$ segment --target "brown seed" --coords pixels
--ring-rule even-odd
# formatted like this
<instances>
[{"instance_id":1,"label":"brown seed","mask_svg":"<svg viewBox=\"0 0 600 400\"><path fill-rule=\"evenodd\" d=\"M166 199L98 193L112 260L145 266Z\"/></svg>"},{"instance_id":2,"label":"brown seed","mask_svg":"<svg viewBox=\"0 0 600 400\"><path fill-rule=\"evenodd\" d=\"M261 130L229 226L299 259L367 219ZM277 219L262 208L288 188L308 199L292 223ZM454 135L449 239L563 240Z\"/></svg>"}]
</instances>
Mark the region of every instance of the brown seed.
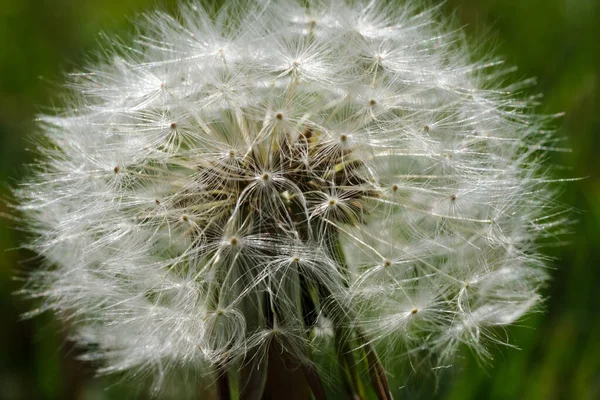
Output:
<instances>
[{"instance_id":1,"label":"brown seed","mask_svg":"<svg viewBox=\"0 0 600 400\"><path fill-rule=\"evenodd\" d=\"M349 202L352 206L359 210L362 210L363 206L361 202L357 199L353 199L349 201Z\"/></svg>"},{"instance_id":2,"label":"brown seed","mask_svg":"<svg viewBox=\"0 0 600 400\"><path fill-rule=\"evenodd\" d=\"M283 119L283 114L280 112L279 111L276 115L276 119L281 120Z\"/></svg>"},{"instance_id":3,"label":"brown seed","mask_svg":"<svg viewBox=\"0 0 600 400\"><path fill-rule=\"evenodd\" d=\"M119 166L115 166L113 170L115 174L119 173L120 169L120 168Z\"/></svg>"},{"instance_id":4,"label":"brown seed","mask_svg":"<svg viewBox=\"0 0 600 400\"><path fill-rule=\"evenodd\" d=\"M328 203L330 206L334 206L336 204L336 200L334 199L330 199Z\"/></svg>"},{"instance_id":5,"label":"brown seed","mask_svg":"<svg viewBox=\"0 0 600 400\"><path fill-rule=\"evenodd\" d=\"M392 190L395 192L397 192L399 188L398 185L393 185Z\"/></svg>"},{"instance_id":6,"label":"brown seed","mask_svg":"<svg viewBox=\"0 0 600 400\"><path fill-rule=\"evenodd\" d=\"M232 237L234 238L231 238L230 243L232 246L236 246L238 243L238 239L236 237Z\"/></svg>"},{"instance_id":7,"label":"brown seed","mask_svg":"<svg viewBox=\"0 0 600 400\"><path fill-rule=\"evenodd\" d=\"M453 193L450 197L451 200L454 201L456 200L457 196L454 194Z\"/></svg>"},{"instance_id":8,"label":"brown seed","mask_svg":"<svg viewBox=\"0 0 600 400\"><path fill-rule=\"evenodd\" d=\"M417 308L413 308L411 311L411 315L412 315L416 314L419 310Z\"/></svg>"},{"instance_id":9,"label":"brown seed","mask_svg":"<svg viewBox=\"0 0 600 400\"><path fill-rule=\"evenodd\" d=\"M429 125L425 125L423 129L424 129L425 132L429 132L430 130L430 129Z\"/></svg>"},{"instance_id":10,"label":"brown seed","mask_svg":"<svg viewBox=\"0 0 600 400\"><path fill-rule=\"evenodd\" d=\"M311 128L310 127L306 127L301 131L299 135L299 139L309 139L313 136L313 132Z\"/></svg>"},{"instance_id":11,"label":"brown seed","mask_svg":"<svg viewBox=\"0 0 600 400\"><path fill-rule=\"evenodd\" d=\"M340 141L342 142L346 142L348 138L347 135L343 134L340 137Z\"/></svg>"},{"instance_id":12,"label":"brown seed","mask_svg":"<svg viewBox=\"0 0 600 400\"><path fill-rule=\"evenodd\" d=\"M182 218L183 221L187 222L189 219L188 215L183 215Z\"/></svg>"},{"instance_id":13,"label":"brown seed","mask_svg":"<svg viewBox=\"0 0 600 400\"><path fill-rule=\"evenodd\" d=\"M177 128L177 124L174 122L173 121L170 125L170 129L171 129L173 130Z\"/></svg>"},{"instance_id":14,"label":"brown seed","mask_svg":"<svg viewBox=\"0 0 600 400\"><path fill-rule=\"evenodd\" d=\"M384 264L386 267L390 267L392 263L390 262L392 261L386 260Z\"/></svg>"},{"instance_id":15,"label":"brown seed","mask_svg":"<svg viewBox=\"0 0 600 400\"><path fill-rule=\"evenodd\" d=\"M369 101L370 106L372 106L376 105L377 101L376 103L376 100L372 99Z\"/></svg>"}]
</instances>

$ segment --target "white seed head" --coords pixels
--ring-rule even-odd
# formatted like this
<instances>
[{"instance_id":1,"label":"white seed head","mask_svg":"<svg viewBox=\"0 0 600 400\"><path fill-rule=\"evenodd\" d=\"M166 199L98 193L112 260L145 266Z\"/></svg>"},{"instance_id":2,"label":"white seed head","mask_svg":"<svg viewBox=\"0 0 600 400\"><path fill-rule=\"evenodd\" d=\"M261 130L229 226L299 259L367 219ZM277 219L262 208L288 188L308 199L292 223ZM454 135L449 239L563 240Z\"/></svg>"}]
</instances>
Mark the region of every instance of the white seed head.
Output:
<instances>
[{"instance_id":1,"label":"white seed head","mask_svg":"<svg viewBox=\"0 0 600 400\"><path fill-rule=\"evenodd\" d=\"M103 61L71 77L72 100L58 115L40 117L46 138L38 150L45 156L30 180L17 190L25 220L36 237L31 246L47 260L48 268L33 275L26 291L72 322L74 340L89 346L89 358L105 360L107 372L135 369L161 373L182 365L221 366L241 361L250 352L283 337L297 360L307 360L309 347L334 346L332 325L357 331L378 347L402 349L389 356L427 354L438 362L446 362L463 343L485 356L485 344L495 327L511 324L540 303L538 290L547 278L538 243L563 221L554 216L552 195L537 158L549 138L542 117L532 115L530 103L518 98L514 88L497 83L505 70L494 60L473 61L458 32L439 25L437 10L418 11L411 4L387 6L375 1L276 1L235 2L210 15L200 6L182 6L178 19L159 13L149 17L132 47L112 46ZM310 313L303 295L312 292Z\"/></svg>"}]
</instances>

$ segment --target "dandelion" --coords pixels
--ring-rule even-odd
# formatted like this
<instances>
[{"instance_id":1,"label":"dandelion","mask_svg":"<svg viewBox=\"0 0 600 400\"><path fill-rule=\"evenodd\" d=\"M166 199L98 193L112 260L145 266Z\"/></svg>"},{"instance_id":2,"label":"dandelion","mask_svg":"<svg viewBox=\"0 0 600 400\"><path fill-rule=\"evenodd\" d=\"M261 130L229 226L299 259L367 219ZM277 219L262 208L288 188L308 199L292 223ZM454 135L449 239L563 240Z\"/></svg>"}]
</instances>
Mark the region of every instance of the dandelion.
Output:
<instances>
[{"instance_id":1,"label":"dandelion","mask_svg":"<svg viewBox=\"0 0 600 400\"><path fill-rule=\"evenodd\" d=\"M494 328L510 325L540 304L539 290L547 278L538 245L562 221L538 160L550 139L543 117L532 115L532 102L518 98L519 85L502 86L503 66L493 58L474 62L461 35L439 23L438 9L371 1L276 1L230 2L215 12L193 3L181 6L177 19L161 12L148 16L133 45L114 44L89 70L71 75L71 98L57 115L39 117L45 135L38 148L43 157L29 180L16 190L24 220L35 237L30 246L46 259L46 268L33 274L24 293L42 300L38 311L51 310L70 322L72 339L87 349L86 359L103 361L102 373L126 371L153 376L158 389L170 372L190 368L199 376L213 376L220 398L229 398L229 382L236 381L241 398L260 399L277 365L300 373L316 399L324 399L325 372L316 359L331 353L340 369L340 387L351 399L364 399L370 386L380 400L392 398L385 368L404 361L448 364L461 345L486 358L487 344L500 342Z\"/></svg>"}]
</instances>

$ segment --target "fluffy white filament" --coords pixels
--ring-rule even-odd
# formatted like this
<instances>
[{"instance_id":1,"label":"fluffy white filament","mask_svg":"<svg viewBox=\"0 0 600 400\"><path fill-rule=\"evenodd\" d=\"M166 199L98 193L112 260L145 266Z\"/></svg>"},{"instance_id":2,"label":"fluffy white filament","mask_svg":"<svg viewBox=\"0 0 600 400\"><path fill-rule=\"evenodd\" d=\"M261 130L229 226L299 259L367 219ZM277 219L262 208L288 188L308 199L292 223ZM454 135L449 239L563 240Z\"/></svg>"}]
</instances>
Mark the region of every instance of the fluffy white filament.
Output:
<instances>
[{"instance_id":1,"label":"fluffy white filament","mask_svg":"<svg viewBox=\"0 0 600 400\"><path fill-rule=\"evenodd\" d=\"M530 114L531 103L515 97L518 86L501 86L504 70L496 60L473 62L459 32L451 32L437 21L439 11L373 1L314 1L276 0L230 3L214 14L197 5L181 6L179 18L160 13L149 16L132 44L115 43L97 64L71 78L72 100L58 115L40 118L45 135L39 150L44 156L29 182L18 189L23 217L36 237L31 246L47 260L47 269L34 274L25 292L44 300L40 310L53 309L73 323L73 339L88 347L88 358L105 360L105 372L135 369L158 373L190 364L207 370L237 362L279 336L286 337L286 350L309 363L308 349L333 345L331 324L359 332L379 349L382 358L425 353L445 363L463 343L482 355L495 327L511 324L540 303L538 290L547 277L537 243L560 223L538 160L549 135L541 129L544 120ZM312 312L303 303L302 288L312 291Z\"/></svg>"}]
</instances>

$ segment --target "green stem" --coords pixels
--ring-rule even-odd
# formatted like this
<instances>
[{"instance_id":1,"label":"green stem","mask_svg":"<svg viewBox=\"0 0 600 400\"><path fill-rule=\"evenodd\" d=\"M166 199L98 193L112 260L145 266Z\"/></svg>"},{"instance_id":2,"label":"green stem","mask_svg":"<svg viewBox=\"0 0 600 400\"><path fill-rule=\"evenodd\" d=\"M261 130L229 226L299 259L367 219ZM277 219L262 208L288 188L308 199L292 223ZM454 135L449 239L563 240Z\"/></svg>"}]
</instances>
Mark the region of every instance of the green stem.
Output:
<instances>
[{"instance_id":1,"label":"green stem","mask_svg":"<svg viewBox=\"0 0 600 400\"><path fill-rule=\"evenodd\" d=\"M362 332L357 329L357 337L359 342L362 346L371 382L374 389L379 400L391 400L392 398L390 388L384 370L377 354L371 343L366 338Z\"/></svg>"},{"instance_id":2,"label":"green stem","mask_svg":"<svg viewBox=\"0 0 600 400\"><path fill-rule=\"evenodd\" d=\"M334 338L340 371L342 376L343 383L349 399L354 400L361 400L365 398L364 392L364 388L360 380L360 378L356 369L356 364L349 341L348 334L343 328L335 327L334 330Z\"/></svg>"},{"instance_id":3,"label":"green stem","mask_svg":"<svg viewBox=\"0 0 600 400\"><path fill-rule=\"evenodd\" d=\"M364 333L357 329L355 330L356 338L363 350L372 387L373 387L379 400L391 400L392 398L387 379L384 369L374 348ZM345 379L347 391L351 390L360 397L355 398L364 398L364 390L361 383L354 364L354 358L351 353L350 345L351 337L351 332L346 332L342 328L336 327L335 332L335 336L336 346L340 360L340 365L343 369L342 374ZM328 242L328 250L330 254L336 261L344 278L346 286L348 285L348 269L345 258L337 232L333 231L330 236L330 242Z\"/></svg>"}]
</instances>

